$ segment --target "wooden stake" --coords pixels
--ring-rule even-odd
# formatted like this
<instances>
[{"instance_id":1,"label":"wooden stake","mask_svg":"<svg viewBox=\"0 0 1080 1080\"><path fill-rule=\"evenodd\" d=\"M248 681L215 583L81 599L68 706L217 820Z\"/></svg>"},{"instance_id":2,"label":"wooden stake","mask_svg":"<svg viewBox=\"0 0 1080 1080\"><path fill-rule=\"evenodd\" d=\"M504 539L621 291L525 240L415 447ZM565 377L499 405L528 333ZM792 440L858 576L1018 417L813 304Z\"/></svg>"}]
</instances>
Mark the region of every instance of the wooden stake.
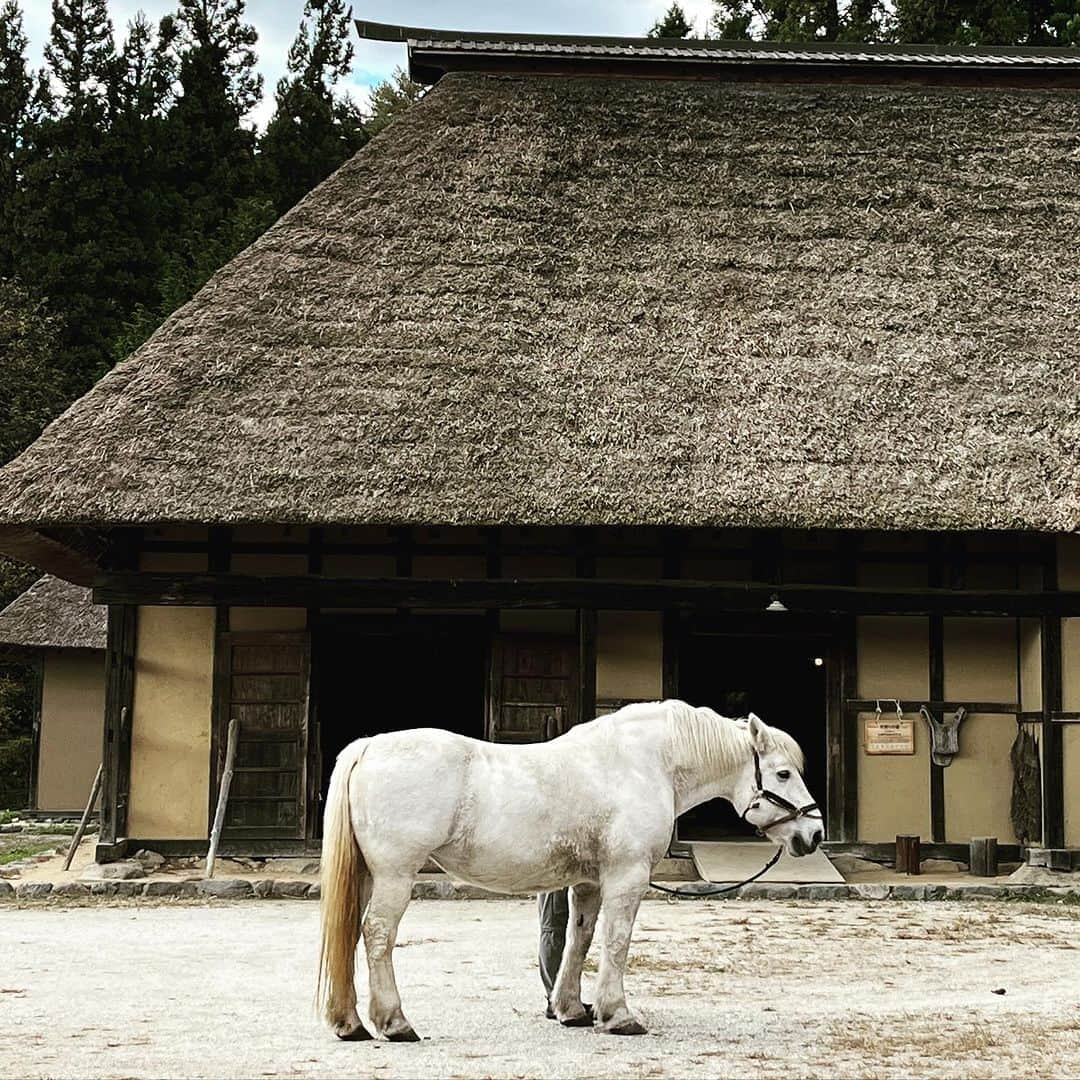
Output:
<instances>
[{"instance_id":1,"label":"wooden stake","mask_svg":"<svg viewBox=\"0 0 1080 1080\"><path fill-rule=\"evenodd\" d=\"M997 876L998 868L997 837L975 837L970 840L970 850L969 863L971 876L990 877Z\"/></svg>"},{"instance_id":2,"label":"wooden stake","mask_svg":"<svg viewBox=\"0 0 1080 1080\"><path fill-rule=\"evenodd\" d=\"M206 875L208 879L213 877L217 851L224 822L225 811L232 779L239 724L238 718L233 717L228 725L226 755L224 769L220 784L218 801L210 839L206 865Z\"/></svg>"},{"instance_id":3,"label":"wooden stake","mask_svg":"<svg viewBox=\"0 0 1080 1080\"><path fill-rule=\"evenodd\" d=\"M99 764L87 803L78 826L68 849L63 867L64 872L69 870L76 851L83 837L91 814L100 792L103 776L103 764Z\"/></svg>"},{"instance_id":4,"label":"wooden stake","mask_svg":"<svg viewBox=\"0 0 1080 1080\"><path fill-rule=\"evenodd\" d=\"M895 868L897 872L917 875L921 873L920 860L920 837L916 835L896 835L896 849Z\"/></svg>"}]
</instances>

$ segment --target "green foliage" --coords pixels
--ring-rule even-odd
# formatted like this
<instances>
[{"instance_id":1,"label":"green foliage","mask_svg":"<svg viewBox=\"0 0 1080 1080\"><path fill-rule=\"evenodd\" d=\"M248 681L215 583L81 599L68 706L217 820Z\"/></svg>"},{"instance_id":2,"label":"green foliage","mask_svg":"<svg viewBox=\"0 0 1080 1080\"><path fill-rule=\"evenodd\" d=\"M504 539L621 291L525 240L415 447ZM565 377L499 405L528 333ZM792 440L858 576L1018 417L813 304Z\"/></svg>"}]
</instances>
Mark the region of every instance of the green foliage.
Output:
<instances>
[{"instance_id":1,"label":"green foliage","mask_svg":"<svg viewBox=\"0 0 1080 1080\"><path fill-rule=\"evenodd\" d=\"M413 82L404 71L398 68L390 79L379 84L370 93L370 110L366 126L369 136L375 136L419 100L425 92L425 88L420 84Z\"/></svg>"},{"instance_id":2,"label":"green foliage","mask_svg":"<svg viewBox=\"0 0 1080 1080\"><path fill-rule=\"evenodd\" d=\"M47 842L38 842L34 843L24 843L10 848L0 853L0 865L16 862L41 853L54 849L56 844ZM0 801L3 801L2 773L0 773ZM4 768L1 760L0 761L0 771Z\"/></svg>"},{"instance_id":3,"label":"green foliage","mask_svg":"<svg viewBox=\"0 0 1080 1080\"><path fill-rule=\"evenodd\" d=\"M826 41L924 43L946 46L1037 45L1080 45L1080 0L896 0L895 4L879 0L761 0L715 0L710 31L720 38L790 41Z\"/></svg>"},{"instance_id":4,"label":"green foliage","mask_svg":"<svg viewBox=\"0 0 1080 1080\"><path fill-rule=\"evenodd\" d=\"M647 33L647 37L659 39L681 39L690 36L693 31L693 26L688 20L681 6L677 3L672 3L665 13L663 17L656 21Z\"/></svg>"},{"instance_id":5,"label":"green foliage","mask_svg":"<svg viewBox=\"0 0 1080 1080\"><path fill-rule=\"evenodd\" d=\"M33 440L43 428L66 404L65 389L56 377L52 365L59 334L58 321L47 313L44 303L33 299L17 281L0 278L0 355L3 359L3 392L0 396L0 463L8 461ZM0 581L0 600L4 596Z\"/></svg>"},{"instance_id":6,"label":"green foliage","mask_svg":"<svg viewBox=\"0 0 1080 1080\"><path fill-rule=\"evenodd\" d=\"M350 12L341 0L307 0L299 31L289 53L288 75L277 84L275 112L260 143L260 160L265 188L279 216L357 151L368 140L361 113L352 100L335 97L334 88L351 66L353 51L350 41Z\"/></svg>"}]
</instances>

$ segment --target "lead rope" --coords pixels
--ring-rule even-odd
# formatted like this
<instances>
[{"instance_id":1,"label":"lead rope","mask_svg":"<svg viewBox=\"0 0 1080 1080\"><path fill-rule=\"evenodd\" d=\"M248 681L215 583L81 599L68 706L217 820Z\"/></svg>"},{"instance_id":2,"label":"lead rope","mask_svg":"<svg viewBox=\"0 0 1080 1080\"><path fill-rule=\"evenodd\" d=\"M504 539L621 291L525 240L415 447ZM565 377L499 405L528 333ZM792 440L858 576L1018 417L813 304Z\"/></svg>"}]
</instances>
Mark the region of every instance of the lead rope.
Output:
<instances>
[{"instance_id":1,"label":"lead rope","mask_svg":"<svg viewBox=\"0 0 1080 1080\"><path fill-rule=\"evenodd\" d=\"M705 891L686 891L675 888L670 888L651 881L650 887L670 895L684 899L693 899L725 894L736 890L757 880L776 864L783 852L783 847L778 847L774 855L764 867L751 877L739 883Z\"/></svg>"}]
</instances>

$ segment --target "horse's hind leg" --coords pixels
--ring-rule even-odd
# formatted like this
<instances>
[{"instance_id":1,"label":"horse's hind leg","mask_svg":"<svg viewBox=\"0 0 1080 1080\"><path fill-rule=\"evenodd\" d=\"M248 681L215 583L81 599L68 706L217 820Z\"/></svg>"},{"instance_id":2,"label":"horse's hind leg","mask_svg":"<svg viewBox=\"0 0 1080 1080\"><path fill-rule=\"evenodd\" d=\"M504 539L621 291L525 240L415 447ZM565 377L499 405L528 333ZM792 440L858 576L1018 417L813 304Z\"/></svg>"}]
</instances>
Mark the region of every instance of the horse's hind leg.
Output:
<instances>
[{"instance_id":1,"label":"horse's hind leg","mask_svg":"<svg viewBox=\"0 0 1080 1080\"><path fill-rule=\"evenodd\" d=\"M594 1013L600 1031L620 1035L646 1034L646 1029L629 1011L625 998L624 975L630 941L641 898L648 884L649 866L633 868L605 876L601 884L603 919L602 955L598 975Z\"/></svg>"},{"instance_id":2,"label":"horse's hind leg","mask_svg":"<svg viewBox=\"0 0 1080 1080\"><path fill-rule=\"evenodd\" d=\"M584 883L571 887L567 938L561 963L551 997L551 1006L560 1022L567 1026L588 1026L593 1020L581 1002L581 979L584 962L593 937L600 905L600 891L595 885Z\"/></svg>"},{"instance_id":3,"label":"horse's hind leg","mask_svg":"<svg viewBox=\"0 0 1080 1080\"><path fill-rule=\"evenodd\" d=\"M400 920L410 900L413 881L412 873L400 875L375 875L368 911L362 928L368 960L370 999L370 1018L377 1031L391 1041L418 1041L419 1037L404 1016L394 973L392 956Z\"/></svg>"}]
</instances>

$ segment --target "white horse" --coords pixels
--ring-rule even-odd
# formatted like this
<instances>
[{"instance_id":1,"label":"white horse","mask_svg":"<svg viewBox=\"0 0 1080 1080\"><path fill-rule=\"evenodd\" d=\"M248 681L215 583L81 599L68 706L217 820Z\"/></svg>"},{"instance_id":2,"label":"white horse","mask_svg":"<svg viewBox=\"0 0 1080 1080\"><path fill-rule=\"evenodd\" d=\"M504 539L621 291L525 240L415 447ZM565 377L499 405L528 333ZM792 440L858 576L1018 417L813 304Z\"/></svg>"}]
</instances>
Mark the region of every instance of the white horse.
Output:
<instances>
[{"instance_id":1,"label":"white horse","mask_svg":"<svg viewBox=\"0 0 1080 1080\"><path fill-rule=\"evenodd\" d=\"M601 1032L641 1035L645 1030L627 1008L623 984L628 949L639 903L670 840L676 816L709 799L727 798L747 821L797 857L815 850L822 839L821 819L801 778L802 752L791 736L752 717L738 721L677 701L634 705L579 726L549 742L524 745L490 744L438 729L400 731L357 740L341 751L333 771L326 805L321 868L322 930L319 988L328 1021L341 1039L371 1039L356 1010L355 954L362 932L368 960L371 1022L389 1040L411 1041L418 1038L403 1014L392 963L396 934L417 874L429 859L457 878L500 893L539 892L571 886L566 946L550 1002L557 1019L570 1027L596 1023ZM580 986L583 966L601 907L604 911L603 948L592 1013L582 1004Z\"/></svg>"}]
</instances>

